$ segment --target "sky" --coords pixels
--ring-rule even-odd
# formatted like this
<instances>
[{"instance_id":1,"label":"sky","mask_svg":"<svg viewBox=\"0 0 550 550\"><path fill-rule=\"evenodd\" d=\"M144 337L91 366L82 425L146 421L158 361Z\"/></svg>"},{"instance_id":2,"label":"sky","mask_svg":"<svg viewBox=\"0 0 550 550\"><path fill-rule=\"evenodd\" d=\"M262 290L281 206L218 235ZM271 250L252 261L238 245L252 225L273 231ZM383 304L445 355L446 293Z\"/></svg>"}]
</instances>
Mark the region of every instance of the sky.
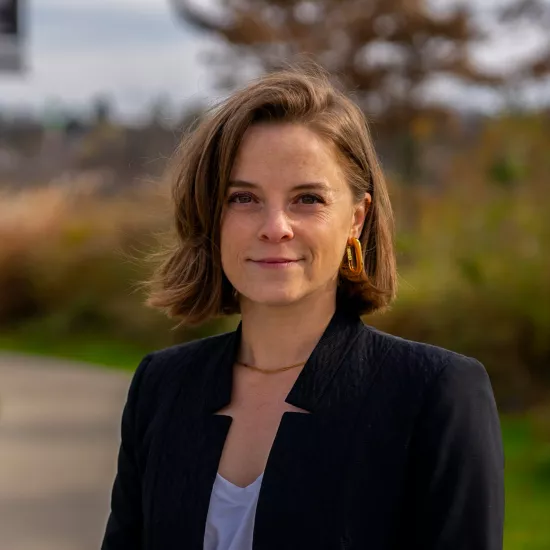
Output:
<instances>
[{"instance_id":1,"label":"sky","mask_svg":"<svg viewBox=\"0 0 550 550\"><path fill-rule=\"evenodd\" d=\"M0 107L6 109L43 111L45 107L57 104L76 110L89 108L91 99L100 96L109 96L119 117L131 119L144 113L158 97L163 96L180 109L185 105L216 96L208 69L198 55L214 44L213 40L204 36L177 19L169 0L26 0L27 45L24 53L26 69L23 74L0 73ZM477 60L486 66L505 66L541 45L541 37L527 29L517 28L518 36L498 36L492 45L476 52ZM454 103L490 109L494 104L494 95L468 89L468 94L448 80L438 79L427 92L436 98L444 98ZM212 4L215 0L199 0L204 5ZM431 0L442 5L451 0Z\"/></svg>"},{"instance_id":2,"label":"sky","mask_svg":"<svg viewBox=\"0 0 550 550\"><path fill-rule=\"evenodd\" d=\"M131 117L144 111L159 95L167 96L177 105L200 100L213 94L208 71L198 57L199 51L212 42L183 24L173 13L169 0L27 0L25 62L26 68L23 74L0 73L0 105L23 110L30 107L38 111L56 101L72 109L87 108L91 98L105 95L112 100L117 111L124 117Z\"/></svg>"}]
</instances>

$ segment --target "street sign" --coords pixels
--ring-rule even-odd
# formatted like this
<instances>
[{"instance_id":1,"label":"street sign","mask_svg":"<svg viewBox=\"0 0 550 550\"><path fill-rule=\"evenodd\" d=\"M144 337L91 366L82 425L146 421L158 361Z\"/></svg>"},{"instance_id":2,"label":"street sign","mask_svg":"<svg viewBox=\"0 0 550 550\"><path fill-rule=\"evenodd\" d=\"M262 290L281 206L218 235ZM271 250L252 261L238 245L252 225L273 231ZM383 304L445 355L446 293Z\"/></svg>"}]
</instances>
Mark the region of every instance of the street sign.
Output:
<instances>
[{"instance_id":1,"label":"street sign","mask_svg":"<svg viewBox=\"0 0 550 550\"><path fill-rule=\"evenodd\" d=\"M22 53L21 18L21 0L0 0L0 71L20 71L22 68Z\"/></svg>"}]
</instances>

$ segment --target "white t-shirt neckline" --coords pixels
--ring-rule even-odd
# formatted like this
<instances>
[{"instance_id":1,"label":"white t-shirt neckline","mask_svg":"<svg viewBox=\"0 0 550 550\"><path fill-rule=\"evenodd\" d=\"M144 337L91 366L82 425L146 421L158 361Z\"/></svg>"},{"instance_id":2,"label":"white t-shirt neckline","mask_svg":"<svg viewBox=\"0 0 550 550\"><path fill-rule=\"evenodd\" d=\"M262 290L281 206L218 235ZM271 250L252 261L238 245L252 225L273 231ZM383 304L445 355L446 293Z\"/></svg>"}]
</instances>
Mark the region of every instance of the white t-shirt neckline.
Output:
<instances>
[{"instance_id":1,"label":"white t-shirt neckline","mask_svg":"<svg viewBox=\"0 0 550 550\"><path fill-rule=\"evenodd\" d=\"M255 487L257 483L261 482L264 474L263 471L258 478L248 485L244 487L239 486L234 484L225 478L218 472L217 474L217 478L219 479L224 483L235 489L240 490L246 490Z\"/></svg>"},{"instance_id":2,"label":"white t-shirt neckline","mask_svg":"<svg viewBox=\"0 0 550 550\"><path fill-rule=\"evenodd\" d=\"M235 485L217 473L212 489L205 530L203 550L252 550L252 541L257 503L263 477L263 473L250 484L245 487Z\"/></svg>"}]
</instances>

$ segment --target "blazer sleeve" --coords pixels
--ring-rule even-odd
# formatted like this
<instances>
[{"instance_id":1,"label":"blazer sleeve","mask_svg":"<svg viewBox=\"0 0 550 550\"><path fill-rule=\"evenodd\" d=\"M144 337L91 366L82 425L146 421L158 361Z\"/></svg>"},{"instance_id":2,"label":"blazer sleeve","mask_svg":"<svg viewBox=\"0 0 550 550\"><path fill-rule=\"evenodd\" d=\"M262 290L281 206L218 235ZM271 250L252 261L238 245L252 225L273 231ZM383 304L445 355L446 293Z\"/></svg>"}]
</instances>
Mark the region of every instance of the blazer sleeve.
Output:
<instances>
[{"instance_id":1,"label":"blazer sleeve","mask_svg":"<svg viewBox=\"0 0 550 550\"><path fill-rule=\"evenodd\" d=\"M145 370L150 362L151 356L147 355L140 362L131 380L121 419L121 440L118 453L117 470L111 493L111 508L100 550L138 550L142 548L142 508L141 479L136 460L135 420L138 403L138 397Z\"/></svg>"},{"instance_id":2,"label":"blazer sleeve","mask_svg":"<svg viewBox=\"0 0 550 550\"><path fill-rule=\"evenodd\" d=\"M504 511L504 459L499 418L490 380L484 367L479 361L468 357L453 357L437 378L426 396L412 443L415 460L413 475L415 488L411 513L415 544L411 547L425 550L502 550Z\"/></svg>"}]
</instances>

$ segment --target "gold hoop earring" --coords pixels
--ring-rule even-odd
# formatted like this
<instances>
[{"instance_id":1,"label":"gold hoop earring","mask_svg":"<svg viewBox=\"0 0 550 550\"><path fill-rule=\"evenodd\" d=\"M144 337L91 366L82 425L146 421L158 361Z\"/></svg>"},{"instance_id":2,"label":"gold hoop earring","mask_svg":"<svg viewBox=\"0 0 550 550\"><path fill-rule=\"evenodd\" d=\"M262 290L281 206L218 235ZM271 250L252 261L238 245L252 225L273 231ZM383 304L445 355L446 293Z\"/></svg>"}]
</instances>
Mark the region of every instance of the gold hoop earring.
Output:
<instances>
[{"instance_id":1,"label":"gold hoop earring","mask_svg":"<svg viewBox=\"0 0 550 550\"><path fill-rule=\"evenodd\" d=\"M358 238L349 237L347 242L346 251L346 259L342 267L343 275L350 280L355 281L365 280L366 278L364 271L364 264L361 244Z\"/></svg>"}]
</instances>

